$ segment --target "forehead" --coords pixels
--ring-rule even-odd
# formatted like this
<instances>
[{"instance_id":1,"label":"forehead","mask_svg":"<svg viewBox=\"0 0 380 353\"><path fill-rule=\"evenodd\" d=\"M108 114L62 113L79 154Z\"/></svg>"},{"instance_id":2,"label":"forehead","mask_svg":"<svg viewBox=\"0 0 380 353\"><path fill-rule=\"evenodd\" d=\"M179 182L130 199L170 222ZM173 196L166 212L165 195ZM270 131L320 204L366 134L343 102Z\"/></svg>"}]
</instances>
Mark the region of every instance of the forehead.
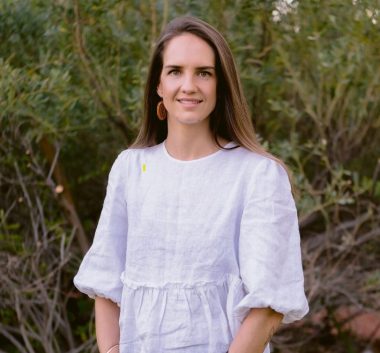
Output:
<instances>
[{"instance_id":1,"label":"forehead","mask_svg":"<svg viewBox=\"0 0 380 353\"><path fill-rule=\"evenodd\" d=\"M215 63L215 57L214 52L210 45L205 41L197 36L189 33L185 33L171 39L166 45L163 54L163 65L192 66L192 65L199 66L213 66Z\"/></svg>"}]
</instances>

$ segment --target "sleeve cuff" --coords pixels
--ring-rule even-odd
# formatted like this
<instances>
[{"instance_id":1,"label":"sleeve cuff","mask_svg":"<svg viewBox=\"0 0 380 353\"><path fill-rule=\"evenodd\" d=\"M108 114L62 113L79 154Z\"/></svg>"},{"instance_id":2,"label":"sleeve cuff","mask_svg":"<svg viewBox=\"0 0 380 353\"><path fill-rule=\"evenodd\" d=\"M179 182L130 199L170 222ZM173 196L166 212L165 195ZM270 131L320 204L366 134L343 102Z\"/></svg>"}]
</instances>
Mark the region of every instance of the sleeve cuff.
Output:
<instances>
[{"instance_id":1,"label":"sleeve cuff","mask_svg":"<svg viewBox=\"0 0 380 353\"><path fill-rule=\"evenodd\" d=\"M241 318L245 317L252 308L270 308L279 313L284 315L282 322L285 324L291 323L301 319L308 313L309 309L308 303L306 298L303 294L301 297L296 295L295 294L293 302L286 302L279 300L271 300L270 296L266 297L260 296L254 293L250 293L245 296L237 305L234 310L234 315Z\"/></svg>"}]
</instances>

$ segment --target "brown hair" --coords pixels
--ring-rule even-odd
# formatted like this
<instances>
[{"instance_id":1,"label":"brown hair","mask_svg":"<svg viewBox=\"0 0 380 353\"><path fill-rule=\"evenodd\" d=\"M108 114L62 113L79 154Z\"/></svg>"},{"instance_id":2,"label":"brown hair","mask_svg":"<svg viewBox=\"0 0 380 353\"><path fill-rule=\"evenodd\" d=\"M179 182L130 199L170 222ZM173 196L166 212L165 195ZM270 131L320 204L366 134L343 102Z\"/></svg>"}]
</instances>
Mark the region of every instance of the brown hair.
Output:
<instances>
[{"instance_id":1,"label":"brown hair","mask_svg":"<svg viewBox=\"0 0 380 353\"><path fill-rule=\"evenodd\" d=\"M163 53L165 46L171 39L184 33L190 33L202 39L210 45L214 52L217 78L217 99L215 108L210 117L210 128L216 143L222 148L218 141L218 137L235 142L239 145L277 161L287 169L282 162L264 149L257 139L249 113L247 104L237 72L236 67L230 48L221 34L209 24L197 18L186 16L173 19L165 28L157 42L152 57L145 89L144 114L142 126L138 136L131 147L136 148L152 146L160 143L167 138L167 121L159 120L156 115L156 107L161 98L157 95L157 90L163 65Z\"/></svg>"}]
</instances>

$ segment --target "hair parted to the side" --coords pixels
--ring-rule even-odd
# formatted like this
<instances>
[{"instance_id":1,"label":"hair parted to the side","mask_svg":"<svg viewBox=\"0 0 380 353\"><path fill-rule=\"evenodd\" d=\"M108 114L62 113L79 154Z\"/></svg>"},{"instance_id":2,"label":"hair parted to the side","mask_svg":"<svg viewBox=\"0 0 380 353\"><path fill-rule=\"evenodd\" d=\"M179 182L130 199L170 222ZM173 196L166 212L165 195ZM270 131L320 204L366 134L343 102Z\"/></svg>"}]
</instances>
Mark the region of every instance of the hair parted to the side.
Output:
<instances>
[{"instance_id":1,"label":"hair parted to the side","mask_svg":"<svg viewBox=\"0 0 380 353\"><path fill-rule=\"evenodd\" d=\"M185 33L190 33L206 41L214 51L217 81L217 95L216 106L210 117L210 128L217 144L221 147L217 138L221 137L229 141L233 141L247 149L268 157L277 161L287 170L283 162L266 151L257 139L255 131L249 114L248 107L237 72L236 66L229 46L221 34L209 24L197 18L189 16L183 16L175 19L168 23L158 39L151 60L145 89L143 122L139 134L131 147L138 148L153 146L164 141L167 136L167 121L158 119L156 115L156 106L161 99L158 95L157 91L163 66L163 52L168 42L175 37Z\"/></svg>"}]
</instances>

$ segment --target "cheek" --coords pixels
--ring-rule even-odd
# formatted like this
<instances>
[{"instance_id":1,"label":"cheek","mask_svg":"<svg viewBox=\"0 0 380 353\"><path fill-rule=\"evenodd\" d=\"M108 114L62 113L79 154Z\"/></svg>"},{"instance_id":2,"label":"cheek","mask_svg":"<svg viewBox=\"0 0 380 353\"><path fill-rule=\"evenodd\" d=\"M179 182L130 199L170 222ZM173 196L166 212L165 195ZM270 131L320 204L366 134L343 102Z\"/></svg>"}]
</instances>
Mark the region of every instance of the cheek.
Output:
<instances>
[{"instance_id":1,"label":"cheek","mask_svg":"<svg viewBox=\"0 0 380 353\"><path fill-rule=\"evenodd\" d=\"M162 96L168 96L172 94L175 90L175 87L172 82L169 82L166 80L162 81L161 80L160 87L160 91Z\"/></svg>"},{"instance_id":2,"label":"cheek","mask_svg":"<svg viewBox=\"0 0 380 353\"><path fill-rule=\"evenodd\" d=\"M213 87L210 87L209 94L209 95L213 101L214 100L216 103L217 95L217 89L215 84Z\"/></svg>"}]
</instances>

